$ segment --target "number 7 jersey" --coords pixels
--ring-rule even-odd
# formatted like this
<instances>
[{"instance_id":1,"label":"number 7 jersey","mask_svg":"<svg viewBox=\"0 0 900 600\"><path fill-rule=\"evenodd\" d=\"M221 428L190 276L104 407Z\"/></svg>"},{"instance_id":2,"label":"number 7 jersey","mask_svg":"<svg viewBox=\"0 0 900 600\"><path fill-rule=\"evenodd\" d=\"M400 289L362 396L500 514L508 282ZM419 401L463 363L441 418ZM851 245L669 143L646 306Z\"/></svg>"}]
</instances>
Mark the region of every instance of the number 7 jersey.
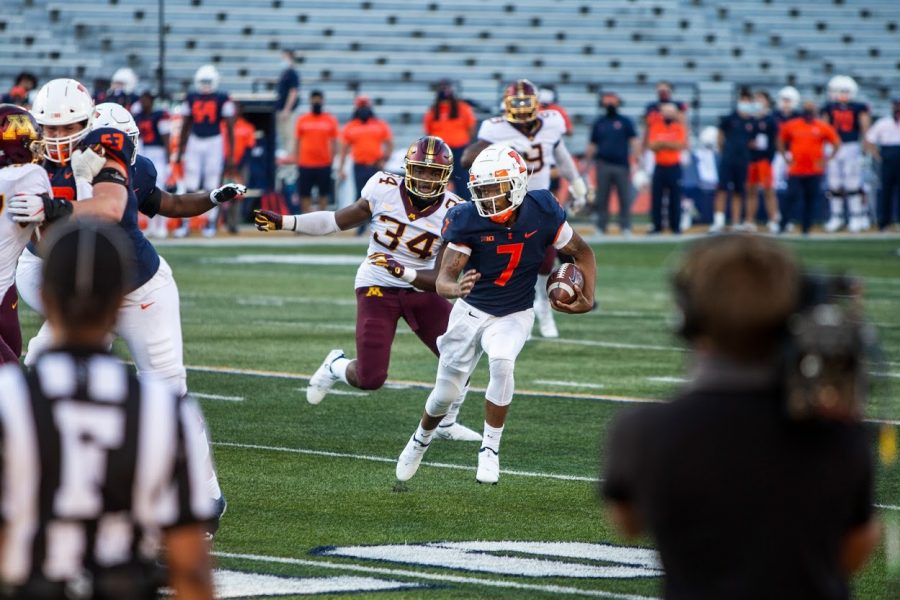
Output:
<instances>
[{"instance_id":1,"label":"number 7 jersey","mask_svg":"<svg viewBox=\"0 0 900 600\"><path fill-rule=\"evenodd\" d=\"M464 201L450 192L445 192L442 198L424 209L418 209L412 202L404 185L403 177L383 171L375 174L362 189L361 197L368 202L372 216L370 223L371 234L367 255L379 252L391 254L397 261L409 268L429 270L433 268L442 244L441 229L445 217L449 209ZM410 284L392 276L384 268L371 265L365 259L358 269L355 282L355 288L375 286L412 288Z\"/></svg>"}]
</instances>

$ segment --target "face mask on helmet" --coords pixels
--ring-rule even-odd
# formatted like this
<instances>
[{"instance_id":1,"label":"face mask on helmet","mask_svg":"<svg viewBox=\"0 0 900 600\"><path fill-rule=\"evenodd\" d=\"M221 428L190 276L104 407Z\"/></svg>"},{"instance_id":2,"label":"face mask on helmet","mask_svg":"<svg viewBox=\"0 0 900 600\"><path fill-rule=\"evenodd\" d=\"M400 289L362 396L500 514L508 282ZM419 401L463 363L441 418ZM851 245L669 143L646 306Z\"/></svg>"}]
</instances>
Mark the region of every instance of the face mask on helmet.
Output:
<instances>
[{"instance_id":1,"label":"face mask on helmet","mask_svg":"<svg viewBox=\"0 0 900 600\"><path fill-rule=\"evenodd\" d=\"M511 197L512 184L507 180L483 183L470 182L468 186L474 203L478 212L482 217L486 217L497 223L504 223L508 221L512 214L514 208Z\"/></svg>"},{"instance_id":2,"label":"face mask on helmet","mask_svg":"<svg viewBox=\"0 0 900 600\"><path fill-rule=\"evenodd\" d=\"M420 162L407 161L404 185L407 190L412 196L412 200L420 209L433 204L435 200L443 196L449 182L451 171L451 167L443 165L431 164Z\"/></svg>"},{"instance_id":3,"label":"face mask on helmet","mask_svg":"<svg viewBox=\"0 0 900 600\"><path fill-rule=\"evenodd\" d=\"M506 120L512 123L529 123L535 121L537 117L538 107L538 101L536 96L532 95L511 95L504 98L504 107L506 114Z\"/></svg>"},{"instance_id":4,"label":"face mask on helmet","mask_svg":"<svg viewBox=\"0 0 900 600\"><path fill-rule=\"evenodd\" d=\"M61 126L44 126L44 136L42 141L44 157L55 163L66 164L70 157L81 141L89 132L87 120L79 123Z\"/></svg>"}]
</instances>

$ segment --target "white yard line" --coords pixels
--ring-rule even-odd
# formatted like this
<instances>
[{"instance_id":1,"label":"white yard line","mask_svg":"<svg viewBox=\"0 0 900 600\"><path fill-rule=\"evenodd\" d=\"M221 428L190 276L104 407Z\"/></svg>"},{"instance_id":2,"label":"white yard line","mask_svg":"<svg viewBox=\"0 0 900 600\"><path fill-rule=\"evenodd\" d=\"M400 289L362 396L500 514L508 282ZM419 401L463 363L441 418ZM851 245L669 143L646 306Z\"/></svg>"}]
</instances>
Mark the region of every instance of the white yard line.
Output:
<instances>
[{"instance_id":1,"label":"white yard line","mask_svg":"<svg viewBox=\"0 0 900 600\"><path fill-rule=\"evenodd\" d=\"M645 381L664 383L685 383L689 381L688 379L680 377L670 376L655 376L651 377L646 377Z\"/></svg>"},{"instance_id":2,"label":"white yard line","mask_svg":"<svg viewBox=\"0 0 900 600\"><path fill-rule=\"evenodd\" d=\"M627 600L650 600L644 596L621 594L603 591L553 585L540 585L495 579L441 574L401 569L394 569L320 560L303 559L223 552L213 552L218 557L277 564L283 564L352 571L397 577L465 584L543 592L553 594L561 594Z\"/></svg>"},{"instance_id":3,"label":"white yard line","mask_svg":"<svg viewBox=\"0 0 900 600\"><path fill-rule=\"evenodd\" d=\"M333 388L328 391L328 395L348 396L363 397L367 397L369 394L365 392L348 390L338 389L333 389ZM306 392L309 388L306 386L295 389L301 392Z\"/></svg>"},{"instance_id":4,"label":"white yard line","mask_svg":"<svg viewBox=\"0 0 900 600\"><path fill-rule=\"evenodd\" d=\"M298 448L291 448L231 442L214 442L212 445L245 449L275 452L348 459L393 464L397 461L397 457L383 457L371 455ZM517 476L534 478L595 483L599 482L597 478L553 473L513 470L502 469L501 473L511 476ZM470 471L474 472L475 464L463 465L447 463L423 462L422 465L438 468Z\"/></svg>"},{"instance_id":5,"label":"white yard line","mask_svg":"<svg viewBox=\"0 0 900 600\"><path fill-rule=\"evenodd\" d=\"M592 389L602 389L606 387L604 384L575 382L560 380L550 380L538 379L533 381L533 383L543 385L565 387L572 387Z\"/></svg>"},{"instance_id":6,"label":"white yard line","mask_svg":"<svg viewBox=\"0 0 900 600\"><path fill-rule=\"evenodd\" d=\"M663 402L663 400L612 395L600 395L588 393L518 389L514 392L517 396L555 398L600 401L622 403L644 403ZM185 367L191 371L272 378L279 378L293 380L308 381L311 375L307 374L289 373L273 371L248 369L236 369L212 366L189 365ZM403 380L392 380L385 386L397 389L420 389L424 391L430 391L433 387L433 382L426 382ZM484 393L487 389L483 387L473 387L469 390L478 393Z\"/></svg>"},{"instance_id":7,"label":"white yard line","mask_svg":"<svg viewBox=\"0 0 900 600\"><path fill-rule=\"evenodd\" d=\"M224 401L233 402L242 402L246 399L240 396L236 396L222 395L198 392L190 392L190 395L196 398L203 399Z\"/></svg>"},{"instance_id":8,"label":"white yard line","mask_svg":"<svg viewBox=\"0 0 900 600\"><path fill-rule=\"evenodd\" d=\"M887 510L900 511L900 506L895 505L879 504L874 504L875 507Z\"/></svg>"}]
</instances>

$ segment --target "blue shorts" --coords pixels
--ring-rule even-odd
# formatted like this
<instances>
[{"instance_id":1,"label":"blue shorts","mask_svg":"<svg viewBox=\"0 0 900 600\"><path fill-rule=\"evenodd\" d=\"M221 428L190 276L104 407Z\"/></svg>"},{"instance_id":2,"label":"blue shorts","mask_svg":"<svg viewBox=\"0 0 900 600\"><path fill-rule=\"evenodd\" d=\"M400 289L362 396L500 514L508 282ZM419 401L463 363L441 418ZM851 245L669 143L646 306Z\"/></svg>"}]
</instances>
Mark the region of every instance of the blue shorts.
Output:
<instances>
[{"instance_id":1,"label":"blue shorts","mask_svg":"<svg viewBox=\"0 0 900 600\"><path fill-rule=\"evenodd\" d=\"M748 176L748 172L749 164L746 162L730 161L721 161L718 168L719 172L718 174L719 178L717 189L721 191L730 191L742 194L744 193Z\"/></svg>"}]
</instances>

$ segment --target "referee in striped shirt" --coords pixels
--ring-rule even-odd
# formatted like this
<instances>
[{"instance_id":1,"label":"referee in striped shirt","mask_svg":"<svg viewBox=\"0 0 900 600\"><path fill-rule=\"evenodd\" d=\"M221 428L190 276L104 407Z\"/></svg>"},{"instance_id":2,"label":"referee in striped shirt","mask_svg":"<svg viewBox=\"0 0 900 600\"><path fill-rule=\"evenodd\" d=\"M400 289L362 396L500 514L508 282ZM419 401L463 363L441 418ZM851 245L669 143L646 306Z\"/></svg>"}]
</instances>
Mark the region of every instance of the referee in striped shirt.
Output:
<instances>
[{"instance_id":1,"label":"referee in striped shirt","mask_svg":"<svg viewBox=\"0 0 900 600\"><path fill-rule=\"evenodd\" d=\"M43 247L45 257L42 296L55 338L53 348L40 357L32 372L24 375L15 364L0 368L0 580L4 586L0 596L17 600L140 600L156 598L161 578L156 565L162 545L169 583L177 599L206 600L213 598L209 552L203 528L215 516L215 506L207 491L204 464L195 439L203 434L201 413L193 402L176 398L162 382L139 380L105 349L129 280L129 248L123 232L113 224L84 223L58 227Z\"/></svg>"}]
</instances>

